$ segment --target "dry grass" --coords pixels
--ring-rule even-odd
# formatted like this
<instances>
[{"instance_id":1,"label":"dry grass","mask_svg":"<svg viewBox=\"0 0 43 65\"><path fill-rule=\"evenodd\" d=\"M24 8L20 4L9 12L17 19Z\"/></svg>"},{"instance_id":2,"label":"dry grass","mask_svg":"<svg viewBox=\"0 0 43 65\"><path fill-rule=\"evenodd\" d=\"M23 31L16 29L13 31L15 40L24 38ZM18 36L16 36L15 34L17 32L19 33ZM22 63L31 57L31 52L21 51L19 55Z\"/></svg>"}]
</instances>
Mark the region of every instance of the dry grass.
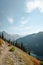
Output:
<instances>
[{"instance_id":1,"label":"dry grass","mask_svg":"<svg viewBox=\"0 0 43 65\"><path fill-rule=\"evenodd\" d=\"M17 52L16 56L17 55L21 58L25 60L23 61L25 61L27 65L34 65L34 63L29 59L31 58L27 57L27 54L18 48L16 48L18 52Z\"/></svg>"},{"instance_id":2,"label":"dry grass","mask_svg":"<svg viewBox=\"0 0 43 65\"><path fill-rule=\"evenodd\" d=\"M14 61L10 58L7 58L7 65L14 65L13 62Z\"/></svg>"},{"instance_id":3,"label":"dry grass","mask_svg":"<svg viewBox=\"0 0 43 65\"><path fill-rule=\"evenodd\" d=\"M0 45L4 44L3 43L3 41L0 37Z\"/></svg>"},{"instance_id":4,"label":"dry grass","mask_svg":"<svg viewBox=\"0 0 43 65\"><path fill-rule=\"evenodd\" d=\"M23 59L26 63L26 65L43 65L43 62L41 62L35 58L29 55L20 49L16 47L11 45L10 47L8 46L8 42L6 46L5 46L6 49L5 48L4 51L5 49L7 52L6 53L9 52L9 50L10 48L12 51L12 46L14 51L15 49L14 53L16 50L17 53L16 54L19 58ZM6 65L14 65L12 59L8 56L6 59L7 62L6 63L5 61ZM3 43L3 40L1 38L0 40L0 45L4 44ZM7 51L6 48L7 49L8 48L8 51ZM5 52L4 54L5 56ZM20 61L21 61L21 60L20 59ZM5 65L5 64L4 63L4 65ZM23 64L22 63L22 65L23 65Z\"/></svg>"},{"instance_id":5,"label":"dry grass","mask_svg":"<svg viewBox=\"0 0 43 65\"><path fill-rule=\"evenodd\" d=\"M43 65L43 61L40 61L40 65Z\"/></svg>"},{"instance_id":6,"label":"dry grass","mask_svg":"<svg viewBox=\"0 0 43 65\"><path fill-rule=\"evenodd\" d=\"M40 61L37 59L31 56L30 55L30 59L34 62L35 65L40 65Z\"/></svg>"},{"instance_id":7,"label":"dry grass","mask_svg":"<svg viewBox=\"0 0 43 65\"><path fill-rule=\"evenodd\" d=\"M10 56L7 55L6 58L4 58L3 64L6 65L14 65L14 63L12 59L11 60Z\"/></svg>"},{"instance_id":8,"label":"dry grass","mask_svg":"<svg viewBox=\"0 0 43 65\"><path fill-rule=\"evenodd\" d=\"M40 61L33 57L24 52L18 48L17 47L18 50L21 54L21 58L24 58L25 60L28 64L29 65L40 65ZM19 54L19 56L20 56L20 55Z\"/></svg>"}]
</instances>

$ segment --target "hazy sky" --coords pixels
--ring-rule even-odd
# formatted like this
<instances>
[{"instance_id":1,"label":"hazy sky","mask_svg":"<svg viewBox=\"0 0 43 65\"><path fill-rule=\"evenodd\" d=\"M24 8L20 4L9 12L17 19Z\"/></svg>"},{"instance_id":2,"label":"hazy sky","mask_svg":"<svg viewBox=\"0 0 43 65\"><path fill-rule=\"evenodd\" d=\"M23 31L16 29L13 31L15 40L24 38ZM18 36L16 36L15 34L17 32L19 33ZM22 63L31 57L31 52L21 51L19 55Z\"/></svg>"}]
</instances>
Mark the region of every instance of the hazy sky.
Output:
<instances>
[{"instance_id":1,"label":"hazy sky","mask_svg":"<svg viewBox=\"0 0 43 65\"><path fill-rule=\"evenodd\" d=\"M37 32L42 31L43 31L43 0L0 0L0 31L5 31L11 34L16 34L25 35Z\"/></svg>"}]
</instances>

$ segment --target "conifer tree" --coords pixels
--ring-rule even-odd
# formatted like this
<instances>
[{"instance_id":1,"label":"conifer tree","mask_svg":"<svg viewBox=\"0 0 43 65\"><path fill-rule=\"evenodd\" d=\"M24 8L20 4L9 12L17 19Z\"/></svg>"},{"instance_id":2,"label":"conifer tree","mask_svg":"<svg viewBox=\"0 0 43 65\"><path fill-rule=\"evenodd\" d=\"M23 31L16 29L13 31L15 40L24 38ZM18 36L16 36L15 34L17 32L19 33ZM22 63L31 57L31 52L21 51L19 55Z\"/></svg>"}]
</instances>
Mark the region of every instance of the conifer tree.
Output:
<instances>
[{"instance_id":1,"label":"conifer tree","mask_svg":"<svg viewBox=\"0 0 43 65\"><path fill-rule=\"evenodd\" d=\"M23 49L23 43L21 41L21 49Z\"/></svg>"},{"instance_id":2,"label":"conifer tree","mask_svg":"<svg viewBox=\"0 0 43 65\"><path fill-rule=\"evenodd\" d=\"M16 40L15 46L17 46L17 42Z\"/></svg>"},{"instance_id":3,"label":"conifer tree","mask_svg":"<svg viewBox=\"0 0 43 65\"><path fill-rule=\"evenodd\" d=\"M1 34L0 37L1 39Z\"/></svg>"},{"instance_id":4,"label":"conifer tree","mask_svg":"<svg viewBox=\"0 0 43 65\"><path fill-rule=\"evenodd\" d=\"M2 39L4 39L4 35L2 31Z\"/></svg>"}]
</instances>

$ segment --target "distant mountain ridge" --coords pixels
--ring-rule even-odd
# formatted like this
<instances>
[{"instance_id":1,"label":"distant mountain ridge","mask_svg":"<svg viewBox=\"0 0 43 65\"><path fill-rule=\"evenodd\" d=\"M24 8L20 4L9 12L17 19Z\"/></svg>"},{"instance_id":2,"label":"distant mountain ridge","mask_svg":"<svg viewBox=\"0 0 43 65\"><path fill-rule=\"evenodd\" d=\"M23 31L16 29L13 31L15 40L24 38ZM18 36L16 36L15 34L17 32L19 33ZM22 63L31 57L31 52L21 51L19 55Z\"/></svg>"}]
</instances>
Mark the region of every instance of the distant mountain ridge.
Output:
<instances>
[{"instance_id":1,"label":"distant mountain ridge","mask_svg":"<svg viewBox=\"0 0 43 65\"><path fill-rule=\"evenodd\" d=\"M17 34L12 36L12 35L9 34L4 31L2 32L0 32L0 34L1 36L3 32L4 36L4 39L5 37L8 41L10 38L10 40L15 42L16 40L17 42L17 43L21 44L22 42L24 46L28 49L30 49L26 51L28 51L31 50L29 51L39 56L40 58L41 56L43 61L43 32L36 33L32 34L22 37Z\"/></svg>"},{"instance_id":2,"label":"distant mountain ridge","mask_svg":"<svg viewBox=\"0 0 43 65\"><path fill-rule=\"evenodd\" d=\"M9 34L4 31L3 31L4 36L8 41L10 39L12 41L18 41L16 42L21 43L21 41L24 45L26 47L33 51L34 51L34 53L38 55L43 56L43 32L39 32L39 33L32 34L22 37L17 34L18 35L13 35L13 36ZM2 32L0 32L0 36L2 33Z\"/></svg>"},{"instance_id":3,"label":"distant mountain ridge","mask_svg":"<svg viewBox=\"0 0 43 65\"><path fill-rule=\"evenodd\" d=\"M6 38L7 40L11 39L9 40L14 41L17 39L21 37L21 36L17 34L11 35L7 33L4 31L0 32L0 34L1 36L3 32L4 38Z\"/></svg>"},{"instance_id":4,"label":"distant mountain ridge","mask_svg":"<svg viewBox=\"0 0 43 65\"><path fill-rule=\"evenodd\" d=\"M25 37L17 39L17 42L20 43L22 42L25 46L26 47L33 51L34 53L40 56L43 56L43 32L38 32L40 33L37 33L25 36Z\"/></svg>"}]
</instances>

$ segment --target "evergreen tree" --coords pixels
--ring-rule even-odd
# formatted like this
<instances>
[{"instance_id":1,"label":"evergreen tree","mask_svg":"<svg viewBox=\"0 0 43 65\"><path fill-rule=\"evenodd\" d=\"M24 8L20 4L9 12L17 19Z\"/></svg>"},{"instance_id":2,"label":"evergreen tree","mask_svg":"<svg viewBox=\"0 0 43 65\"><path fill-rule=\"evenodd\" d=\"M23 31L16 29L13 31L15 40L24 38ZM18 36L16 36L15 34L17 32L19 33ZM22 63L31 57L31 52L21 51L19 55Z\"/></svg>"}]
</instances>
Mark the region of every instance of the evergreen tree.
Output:
<instances>
[{"instance_id":1,"label":"evergreen tree","mask_svg":"<svg viewBox=\"0 0 43 65\"><path fill-rule=\"evenodd\" d=\"M23 42L21 42L21 49L26 52L26 49L24 45L23 46Z\"/></svg>"},{"instance_id":2,"label":"evergreen tree","mask_svg":"<svg viewBox=\"0 0 43 65\"><path fill-rule=\"evenodd\" d=\"M4 39L4 35L2 31L2 39Z\"/></svg>"},{"instance_id":3,"label":"evergreen tree","mask_svg":"<svg viewBox=\"0 0 43 65\"><path fill-rule=\"evenodd\" d=\"M18 48L21 48L20 43L17 44Z\"/></svg>"},{"instance_id":4,"label":"evergreen tree","mask_svg":"<svg viewBox=\"0 0 43 65\"><path fill-rule=\"evenodd\" d=\"M5 37L4 40L5 41L6 41Z\"/></svg>"},{"instance_id":5,"label":"evergreen tree","mask_svg":"<svg viewBox=\"0 0 43 65\"><path fill-rule=\"evenodd\" d=\"M9 38L8 43L10 43L10 39Z\"/></svg>"},{"instance_id":6,"label":"evergreen tree","mask_svg":"<svg viewBox=\"0 0 43 65\"><path fill-rule=\"evenodd\" d=\"M12 45L14 45L14 41L13 40Z\"/></svg>"},{"instance_id":7,"label":"evergreen tree","mask_svg":"<svg viewBox=\"0 0 43 65\"><path fill-rule=\"evenodd\" d=\"M1 34L0 37L1 39Z\"/></svg>"},{"instance_id":8,"label":"evergreen tree","mask_svg":"<svg viewBox=\"0 0 43 65\"><path fill-rule=\"evenodd\" d=\"M13 40L13 44L14 46L14 42Z\"/></svg>"},{"instance_id":9,"label":"evergreen tree","mask_svg":"<svg viewBox=\"0 0 43 65\"><path fill-rule=\"evenodd\" d=\"M26 51L25 46L23 44L23 51L27 52Z\"/></svg>"},{"instance_id":10,"label":"evergreen tree","mask_svg":"<svg viewBox=\"0 0 43 65\"><path fill-rule=\"evenodd\" d=\"M17 42L16 40L15 46L17 46Z\"/></svg>"},{"instance_id":11,"label":"evergreen tree","mask_svg":"<svg viewBox=\"0 0 43 65\"><path fill-rule=\"evenodd\" d=\"M21 41L21 49L23 49L23 43Z\"/></svg>"}]
</instances>

